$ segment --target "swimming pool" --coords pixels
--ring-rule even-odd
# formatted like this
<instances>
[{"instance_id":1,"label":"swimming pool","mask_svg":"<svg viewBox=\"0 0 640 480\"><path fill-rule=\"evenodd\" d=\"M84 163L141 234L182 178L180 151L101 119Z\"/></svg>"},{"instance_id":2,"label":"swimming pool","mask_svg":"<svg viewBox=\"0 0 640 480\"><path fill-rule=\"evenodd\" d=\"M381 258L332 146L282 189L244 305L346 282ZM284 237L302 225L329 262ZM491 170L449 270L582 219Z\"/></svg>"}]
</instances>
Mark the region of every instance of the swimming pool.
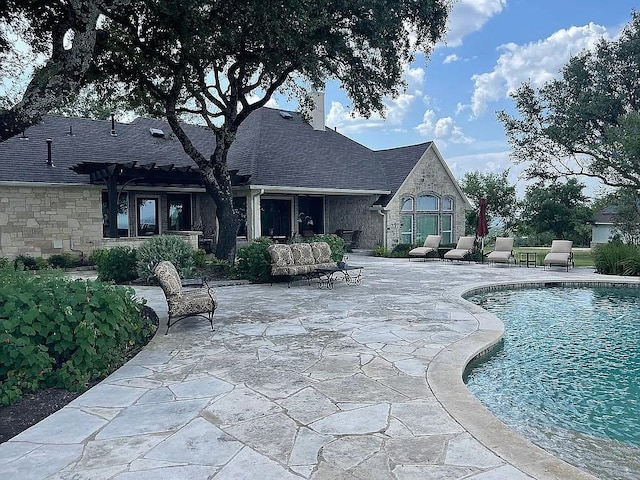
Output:
<instances>
[{"instance_id":1,"label":"swimming pool","mask_svg":"<svg viewBox=\"0 0 640 480\"><path fill-rule=\"evenodd\" d=\"M465 298L498 316L505 324L504 339L488 359L471 363L465 374L466 385L490 411L518 433L561 458L601 478L612 479L640 479L640 288L605 287L589 288L551 287L495 291L473 295Z\"/></svg>"}]
</instances>

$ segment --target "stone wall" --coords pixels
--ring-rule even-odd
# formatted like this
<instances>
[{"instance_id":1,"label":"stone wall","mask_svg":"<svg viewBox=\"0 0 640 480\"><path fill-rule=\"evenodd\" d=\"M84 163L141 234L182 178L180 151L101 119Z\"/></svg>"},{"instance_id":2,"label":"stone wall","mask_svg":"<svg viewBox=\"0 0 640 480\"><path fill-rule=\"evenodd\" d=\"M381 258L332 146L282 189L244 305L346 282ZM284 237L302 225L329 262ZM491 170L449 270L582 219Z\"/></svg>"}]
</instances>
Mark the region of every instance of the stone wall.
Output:
<instances>
[{"instance_id":1,"label":"stone wall","mask_svg":"<svg viewBox=\"0 0 640 480\"><path fill-rule=\"evenodd\" d=\"M88 255L96 248L101 247L102 235L101 186L78 186L0 185L0 256L12 258L23 253L36 257L75 251Z\"/></svg>"},{"instance_id":2,"label":"stone wall","mask_svg":"<svg viewBox=\"0 0 640 480\"><path fill-rule=\"evenodd\" d=\"M371 250L383 243L383 217L376 211L371 210L372 204L377 200L378 196L327 196L325 200L325 205L326 209L325 216L326 220L325 233L334 233L337 229L360 230L362 231L358 244L358 248Z\"/></svg>"},{"instance_id":3,"label":"stone wall","mask_svg":"<svg viewBox=\"0 0 640 480\"><path fill-rule=\"evenodd\" d=\"M404 183L385 208L387 219L387 248L391 250L400 243L401 231L400 211L402 198L409 196L415 198L420 195L427 194L432 194L439 197L451 197L454 201L452 235L454 244L459 237L465 234L465 209L467 205L466 200L460 193L446 168L442 164L438 156L433 148L429 148L425 153L412 172L407 178Z\"/></svg>"}]
</instances>

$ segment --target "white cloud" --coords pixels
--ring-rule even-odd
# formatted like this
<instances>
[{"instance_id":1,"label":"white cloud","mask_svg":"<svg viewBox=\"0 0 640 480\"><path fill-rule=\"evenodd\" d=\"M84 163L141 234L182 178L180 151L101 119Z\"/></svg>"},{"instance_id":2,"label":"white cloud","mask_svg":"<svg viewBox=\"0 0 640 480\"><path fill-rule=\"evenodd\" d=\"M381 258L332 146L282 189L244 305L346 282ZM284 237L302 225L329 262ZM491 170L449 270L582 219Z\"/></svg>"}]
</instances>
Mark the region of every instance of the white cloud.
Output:
<instances>
[{"instance_id":1,"label":"white cloud","mask_svg":"<svg viewBox=\"0 0 640 480\"><path fill-rule=\"evenodd\" d=\"M385 110L385 117L375 113L368 118L366 118L351 111L340 102L332 101L327 117L326 122L327 126L334 127L346 132L358 132L370 129L396 129L400 126L416 97L410 94L400 94L397 98L384 100Z\"/></svg>"},{"instance_id":2,"label":"white cloud","mask_svg":"<svg viewBox=\"0 0 640 480\"><path fill-rule=\"evenodd\" d=\"M448 18L447 23L448 32L445 38L445 44L449 47L456 47L462 45L464 37L471 33L482 29L482 28L490 18L500 13L506 6L508 0L459 0L454 6Z\"/></svg>"},{"instance_id":3,"label":"white cloud","mask_svg":"<svg viewBox=\"0 0 640 480\"><path fill-rule=\"evenodd\" d=\"M395 98L385 98L383 102L385 109L384 119L380 114L372 114L370 118L366 118L351 111L340 102L332 101L326 120L327 127L335 127L346 132L358 132L370 129L383 129L390 130L399 128L416 99L424 97L420 89L424 82L425 70L420 67L413 68L407 64L404 68L404 78L407 85L406 92L400 94Z\"/></svg>"},{"instance_id":4,"label":"white cloud","mask_svg":"<svg viewBox=\"0 0 640 480\"><path fill-rule=\"evenodd\" d=\"M419 67L412 68L408 65L405 69L405 77L408 87L408 91L420 88L424 84L425 70Z\"/></svg>"},{"instance_id":5,"label":"white cloud","mask_svg":"<svg viewBox=\"0 0 640 480\"><path fill-rule=\"evenodd\" d=\"M557 76L570 57L586 49L591 48L602 38L608 36L605 27L591 23L585 26L559 30L546 39L524 45L519 45L511 43L498 47L503 51L491 72L474 75L471 79L476 83L471 101L471 110L476 117L484 113L489 103L506 97L524 82L530 81L533 86L537 87Z\"/></svg>"},{"instance_id":6,"label":"white cloud","mask_svg":"<svg viewBox=\"0 0 640 480\"><path fill-rule=\"evenodd\" d=\"M464 135L461 128L455 124L455 121L450 117L444 117L436 119L436 112L430 109L425 111L422 123L415 127L415 130L424 137L431 138L435 140L440 140L446 143L467 144L472 142L473 138Z\"/></svg>"},{"instance_id":7,"label":"white cloud","mask_svg":"<svg viewBox=\"0 0 640 480\"><path fill-rule=\"evenodd\" d=\"M454 54L452 54L447 56L446 56L443 62L443 64L447 64L452 63L458 61L462 60L461 59L458 55Z\"/></svg>"}]
</instances>

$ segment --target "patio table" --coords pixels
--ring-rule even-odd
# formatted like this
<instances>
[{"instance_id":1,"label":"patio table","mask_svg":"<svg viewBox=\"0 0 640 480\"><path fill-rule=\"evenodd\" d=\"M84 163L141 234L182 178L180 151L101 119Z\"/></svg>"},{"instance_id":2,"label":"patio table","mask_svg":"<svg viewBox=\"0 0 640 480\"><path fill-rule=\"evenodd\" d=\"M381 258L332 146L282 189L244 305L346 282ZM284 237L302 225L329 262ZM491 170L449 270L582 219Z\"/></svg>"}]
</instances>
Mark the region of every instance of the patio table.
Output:
<instances>
[{"instance_id":1,"label":"patio table","mask_svg":"<svg viewBox=\"0 0 640 480\"><path fill-rule=\"evenodd\" d=\"M322 288L333 289L334 282L338 280L344 280L347 285L353 286L357 286L361 285L362 273L362 266L357 266L347 265L340 267L336 266L334 267L316 268L315 271L319 281L318 288Z\"/></svg>"}]
</instances>

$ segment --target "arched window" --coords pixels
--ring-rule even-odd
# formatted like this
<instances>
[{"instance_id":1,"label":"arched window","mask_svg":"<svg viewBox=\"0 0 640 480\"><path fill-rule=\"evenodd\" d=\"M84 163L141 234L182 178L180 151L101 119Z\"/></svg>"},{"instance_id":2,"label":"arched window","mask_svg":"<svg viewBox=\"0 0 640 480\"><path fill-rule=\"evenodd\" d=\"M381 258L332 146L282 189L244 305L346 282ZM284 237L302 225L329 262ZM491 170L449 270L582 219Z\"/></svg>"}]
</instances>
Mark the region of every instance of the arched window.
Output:
<instances>
[{"instance_id":1,"label":"arched window","mask_svg":"<svg viewBox=\"0 0 640 480\"><path fill-rule=\"evenodd\" d=\"M408 197L403 198L401 204L401 243L423 243L427 236L437 234L442 235L441 244L452 243L453 217L454 203L451 197L441 197L431 194L422 194L415 199Z\"/></svg>"}]
</instances>

